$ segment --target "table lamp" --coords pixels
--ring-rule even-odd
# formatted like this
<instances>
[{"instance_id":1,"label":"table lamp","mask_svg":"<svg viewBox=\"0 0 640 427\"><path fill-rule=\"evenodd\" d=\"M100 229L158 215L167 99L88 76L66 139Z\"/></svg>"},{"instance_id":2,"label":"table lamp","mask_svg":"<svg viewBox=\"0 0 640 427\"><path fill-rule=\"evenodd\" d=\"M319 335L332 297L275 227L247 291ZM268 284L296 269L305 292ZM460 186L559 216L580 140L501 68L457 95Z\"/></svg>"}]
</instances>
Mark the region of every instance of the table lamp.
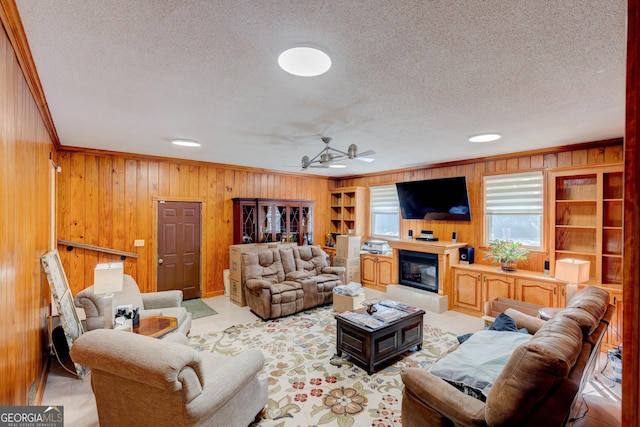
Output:
<instances>
[{"instance_id":1,"label":"table lamp","mask_svg":"<svg viewBox=\"0 0 640 427\"><path fill-rule=\"evenodd\" d=\"M124 271L122 262L111 263L97 264L94 270L94 294L99 295L103 295L103 315L105 328L113 328L114 318L113 297L115 292L121 292L123 288Z\"/></svg>"},{"instance_id":2,"label":"table lamp","mask_svg":"<svg viewBox=\"0 0 640 427\"><path fill-rule=\"evenodd\" d=\"M556 260L555 271L555 279L567 282L566 289L566 302L569 302L574 295L578 292L578 285L589 280L590 274L590 262L583 260L567 258L567 259Z\"/></svg>"}]
</instances>

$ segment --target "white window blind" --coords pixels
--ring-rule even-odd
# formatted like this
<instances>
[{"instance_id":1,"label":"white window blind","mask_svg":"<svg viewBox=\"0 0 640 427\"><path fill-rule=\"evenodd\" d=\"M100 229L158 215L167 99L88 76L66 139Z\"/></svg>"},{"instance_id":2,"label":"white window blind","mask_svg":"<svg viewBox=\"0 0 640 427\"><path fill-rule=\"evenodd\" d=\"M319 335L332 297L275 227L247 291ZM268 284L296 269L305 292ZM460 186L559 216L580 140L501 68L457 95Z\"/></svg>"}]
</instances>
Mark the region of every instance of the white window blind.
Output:
<instances>
[{"instance_id":1,"label":"white window blind","mask_svg":"<svg viewBox=\"0 0 640 427\"><path fill-rule=\"evenodd\" d=\"M374 236L399 236L399 204L397 192L395 184L391 185L373 186L369 188L370 194L371 233Z\"/></svg>"},{"instance_id":2,"label":"white window blind","mask_svg":"<svg viewBox=\"0 0 640 427\"><path fill-rule=\"evenodd\" d=\"M390 185L376 186L370 188L371 212L380 213L399 213L399 204L397 192L395 184Z\"/></svg>"},{"instance_id":3,"label":"white window blind","mask_svg":"<svg viewBox=\"0 0 640 427\"><path fill-rule=\"evenodd\" d=\"M485 215L507 214L522 215L539 214L543 214L543 179L541 171L531 172L502 175L484 176L485 194Z\"/></svg>"},{"instance_id":4,"label":"white window blind","mask_svg":"<svg viewBox=\"0 0 640 427\"><path fill-rule=\"evenodd\" d=\"M543 175L542 171L485 176L484 181L485 244L488 244L491 240L500 239L519 241L532 248L538 248L542 246L544 195Z\"/></svg>"}]
</instances>

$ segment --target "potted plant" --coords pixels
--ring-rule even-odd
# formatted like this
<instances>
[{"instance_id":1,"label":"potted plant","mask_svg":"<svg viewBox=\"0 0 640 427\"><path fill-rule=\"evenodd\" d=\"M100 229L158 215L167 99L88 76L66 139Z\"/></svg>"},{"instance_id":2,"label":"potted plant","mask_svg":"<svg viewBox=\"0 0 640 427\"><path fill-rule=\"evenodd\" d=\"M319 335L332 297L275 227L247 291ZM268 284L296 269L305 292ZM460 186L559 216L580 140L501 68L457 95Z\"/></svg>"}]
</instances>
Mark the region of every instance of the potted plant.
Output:
<instances>
[{"instance_id":1,"label":"potted plant","mask_svg":"<svg viewBox=\"0 0 640 427\"><path fill-rule=\"evenodd\" d=\"M529 251L525 248L521 242L517 241L503 240L498 239L490 241L489 246L489 251L485 256L486 259L492 259L494 264L499 265L503 271L515 271L517 262L526 260Z\"/></svg>"}]
</instances>

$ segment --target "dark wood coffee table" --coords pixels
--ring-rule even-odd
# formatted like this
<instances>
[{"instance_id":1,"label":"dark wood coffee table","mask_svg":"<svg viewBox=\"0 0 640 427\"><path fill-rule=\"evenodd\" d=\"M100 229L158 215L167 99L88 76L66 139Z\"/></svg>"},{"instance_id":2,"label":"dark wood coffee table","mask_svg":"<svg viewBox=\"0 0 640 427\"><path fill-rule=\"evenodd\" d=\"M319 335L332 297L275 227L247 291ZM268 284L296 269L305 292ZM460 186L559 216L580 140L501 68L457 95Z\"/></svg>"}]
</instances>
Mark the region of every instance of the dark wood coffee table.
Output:
<instances>
[{"instance_id":1,"label":"dark wood coffee table","mask_svg":"<svg viewBox=\"0 0 640 427\"><path fill-rule=\"evenodd\" d=\"M177 318L165 316L150 316L148 317L140 318L139 323L133 327L133 332L136 333L156 338L160 338L177 329Z\"/></svg>"},{"instance_id":2,"label":"dark wood coffee table","mask_svg":"<svg viewBox=\"0 0 640 427\"><path fill-rule=\"evenodd\" d=\"M372 374L375 370L379 369L410 348L417 346L418 350L422 349L423 335L423 319L424 311L416 308L397 320L389 322L381 327L373 329L346 317L349 312L336 315L337 325L337 355L341 357L343 352L349 355L358 364L365 368L368 374ZM351 312L368 315L365 307ZM379 307L380 311L386 307Z\"/></svg>"}]
</instances>

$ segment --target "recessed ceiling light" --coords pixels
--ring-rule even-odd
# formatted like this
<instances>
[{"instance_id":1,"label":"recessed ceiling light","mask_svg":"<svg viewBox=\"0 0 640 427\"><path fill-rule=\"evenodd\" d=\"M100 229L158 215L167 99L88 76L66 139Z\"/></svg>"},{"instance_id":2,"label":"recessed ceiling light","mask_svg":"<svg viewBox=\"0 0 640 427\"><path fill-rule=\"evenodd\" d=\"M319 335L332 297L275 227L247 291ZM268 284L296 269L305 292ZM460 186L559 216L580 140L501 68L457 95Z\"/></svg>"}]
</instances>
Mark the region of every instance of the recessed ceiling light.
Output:
<instances>
[{"instance_id":1,"label":"recessed ceiling light","mask_svg":"<svg viewBox=\"0 0 640 427\"><path fill-rule=\"evenodd\" d=\"M497 133L489 133L485 134L479 134L470 136L469 139L470 142L490 142L495 141L501 138L501 135Z\"/></svg>"},{"instance_id":2,"label":"recessed ceiling light","mask_svg":"<svg viewBox=\"0 0 640 427\"><path fill-rule=\"evenodd\" d=\"M201 143L197 141L184 139L175 139L170 142L175 145L187 147L197 147L201 146Z\"/></svg>"},{"instance_id":3,"label":"recessed ceiling light","mask_svg":"<svg viewBox=\"0 0 640 427\"><path fill-rule=\"evenodd\" d=\"M344 164L332 164L328 166L331 168L346 168L346 165Z\"/></svg>"},{"instance_id":4,"label":"recessed ceiling light","mask_svg":"<svg viewBox=\"0 0 640 427\"><path fill-rule=\"evenodd\" d=\"M281 53L278 59L278 63L282 69L291 74L304 77L311 77L321 75L328 71L331 66L331 59L326 53L316 48L308 47L296 47L287 50Z\"/></svg>"}]
</instances>

